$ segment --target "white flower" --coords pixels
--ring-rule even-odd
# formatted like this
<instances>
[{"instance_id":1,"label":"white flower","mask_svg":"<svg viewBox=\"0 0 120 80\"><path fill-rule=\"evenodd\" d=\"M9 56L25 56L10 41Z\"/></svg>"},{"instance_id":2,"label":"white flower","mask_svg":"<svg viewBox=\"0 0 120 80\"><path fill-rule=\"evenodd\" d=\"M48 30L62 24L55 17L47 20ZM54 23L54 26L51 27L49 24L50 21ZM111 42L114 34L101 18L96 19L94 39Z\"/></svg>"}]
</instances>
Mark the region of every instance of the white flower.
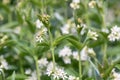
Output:
<instances>
[{"instance_id":1,"label":"white flower","mask_svg":"<svg viewBox=\"0 0 120 80\"><path fill-rule=\"evenodd\" d=\"M80 53L81 57L80 55L82 61L84 61L88 60L88 55L87 51L88 53L87 48L88 50L87 46L85 46Z\"/></svg>"},{"instance_id":2,"label":"white flower","mask_svg":"<svg viewBox=\"0 0 120 80\"><path fill-rule=\"evenodd\" d=\"M115 71L115 67L112 71L112 74L114 78L114 80L120 80L120 73Z\"/></svg>"},{"instance_id":3,"label":"white flower","mask_svg":"<svg viewBox=\"0 0 120 80\"><path fill-rule=\"evenodd\" d=\"M43 40L42 36L36 36L35 39L36 37L36 42L40 42L41 43L44 39Z\"/></svg>"},{"instance_id":4,"label":"white flower","mask_svg":"<svg viewBox=\"0 0 120 80\"><path fill-rule=\"evenodd\" d=\"M80 0L72 0L71 4L70 2L70 7L74 9L79 9L80 5L79 7Z\"/></svg>"},{"instance_id":5,"label":"white flower","mask_svg":"<svg viewBox=\"0 0 120 80\"><path fill-rule=\"evenodd\" d=\"M40 58L42 59L38 60L39 67L42 68L46 67L48 63L47 58Z\"/></svg>"},{"instance_id":6,"label":"white flower","mask_svg":"<svg viewBox=\"0 0 120 80\"><path fill-rule=\"evenodd\" d=\"M119 28L116 24L115 26L111 28L111 32L108 36L108 37L110 41L120 40L120 26Z\"/></svg>"},{"instance_id":7,"label":"white flower","mask_svg":"<svg viewBox=\"0 0 120 80\"><path fill-rule=\"evenodd\" d=\"M80 7L78 3L72 2L71 4L70 2L70 7L74 9L75 11L75 9L79 9Z\"/></svg>"},{"instance_id":8,"label":"white flower","mask_svg":"<svg viewBox=\"0 0 120 80\"><path fill-rule=\"evenodd\" d=\"M89 30L88 33L88 37L94 40L97 40L98 34L96 32Z\"/></svg>"},{"instance_id":9,"label":"white flower","mask_svg":"<svg viewBox=\"0 0 120 80\"><path fill-rule=\"evenodd\" d=\"M53 72L53 62L50 62L47 66L47 68L45 74L47 74L49 77Z\"/></svg>"},{"instance_id":10,"label":"white flower","mask_svg":"<svg viewBox=\"0 0 120 80\"><path fill-rule=\"evenodd\" d=\"M31 74L32 70L31 72L31 69L26 69L25 72L25 74Z\"/></svg>"},{"instance_id":11,"label":"white flower","mask_svg":"<svg viewBox=\"0 0 120 80\"><path fill-rule=\"evenodd\" d=\"M67 23L66 23L60 28L62 33L63 34L67 34L71 33L76 34L77 30L76 32L76 26L74 22L73 24L73 20L75 19L72 18L68 20Z\"/></svg>"},{"instance_id":12,"label":"white flower","mask_svg":"<svg viewBox=\"0 0 120 80\"><path fill-rule=\"evenodd\" d=\"M68 78L68 80L76 80L76 77L75 76L71 76L71 74Z\"/></svg>"},{"instance_id":13,"label":"white flower","mask_svg":"<svg viewBox=\"0 0 120 80\"><path fill-rule=\"evenodd\" d=\"M13 33L20 34L21 28L19 25L18 27L16 27L13 31L15 32Z\"/></svg>"},{"instance_id":14,"label":"white flower","mask_svg":"<svg viewBox=\"0 0 120 80\"><path fill-rule=\"evenodd\" d=\"M71 60L70 57L66 57L68 56L62 58L65 64L71 64Z\"/></svg>"},{"instance_id":15,"label":"white flower","mask_svg":"<svg viewBox=\"0 0 120 80\"><path fill-rule=\"evenodd\" d=\"M62 28L61 26L61 30L63 34L69 34L70 25L69 24L65 24Z\"/></svg>"},{"instance_id":16,"label":"white flower","mask_svg":"<svg viewBox=\"0 0 120 80\"><path fill-rule=\"evenodd\" d=\"M70 48L66 46L64 46L64 47L61 51L60 49L59 56L60 58L61 56L65 64L70 64L71 62L70 56L72 56L72 52Z\"/></svg>"},{"instance_id":17,"label":"white flower","mask_svg":"<svg viewBox=\"0 0 120 80\"><path fill-rule=\"evenodd\" d=\"M90 1L88 5L89 5L90 8L94 8L96 4L96 1L92 0L93 1Z\"/></svg>"},{"instance_id":18,"label":"white flower","mask_svg":"<svg viewBox=\"0 0 120 80\"><path fill-rule=\"evenodd\" d=\"M59 56L59 57L63 57L68 56L68 57L72 55L72 52L70 48L66 46L64 46L64 47L61 51L60 49Z\"/></svg>"},{"instance_id":19,"label":"white flower","mask_svg":"<svg viewBox=\"0 0 120 80\"><path fill-rule=\"evenodd\" d=\"M46 72L47 75L50 76L51 76L55 79L62 79L63 80L67 78L67 73L63 70L65 69L55 66L55 70L53 70L53 62L50 62L47 67Z\"/></svg>"},{"instance_id":20,"label":"white flower","mask_svg":"<svg viewBox=\"0 0 120 80\"><path fill-rule=\"evenodd\" d=\"M103 28L102 31L102 32L107 33L109 33L109 30L107 28Z\"/></svg>"},{"instance_id":21,"label":"white flower","mask_svg":"<svg viewBox=\"0 0 120 80\"><path fill-rule=\"evenodd\" d=\"M72 0L72 2L76 3L80 3L80 0Z\"/></svg>"},{"instance_id":22,"label":"white flower","mask_svg":"<svg viewBox=\"0 0 120 80\"><path fill-rule=\"evenodd\" d=\"M82 29L80 33L82 35L84 35L86 31L87 27L85 24L81 24Z\"/></svg>"},{"instance_id":23,"label":"white flower","mask_svg":"<svg viewBox=\"0 0 120 80\"><path fill-rule=\"evenodd\" d=\"M32 75L30 76L26 79L24 80L37 80L37 76L36 71L34 71L30 74Z\"/></svg>"},{"instance_id":24,"label":"white flower","mask_svg":"<svg viewBox=\"0 0 120 80\"><path fill-rule=\"evenodd\" d=\"M47 33L47 28L43 28L38 32L36 33L35 38L36 42L40 42L40 44L43 40L44 41L43 35L44 37Z\"/></svg>"},{"instance_id":25,"label":"white flower","mask_svg":"<svg viewBox=\"0 0 120 80\"><path fill-rule=\"evenodd\" d=\"M3 56L0 56L0 64L1 62L0 68L3 68L7 70L8 68L9 70L9 66L8 63L4 58Z\"/></svg>"},{"instance_id":26,"label":"white flower","mask_svg":"<svg viewBox=\"0 0 120 80\"><path fill-rule=\"evenodd\" d=\"M43 25L43 24L38 18L36 21L36 27L40 29Z\"/></svg>"},{"instance_id":27,"label":"white flower","mask_svg":"<svg viewBox=\"0 0 120 80\"><path fill-rule=\"evenodd\" d=\"M55 72L51 75L53 75L53 78L58 80L59 79L65 80L67 78L67 74L64 70L64 69L56 67Z\"/></svg>"},{"instance_id":28,"label":"white flower","mask_svg":"<svg viewBox=\"0 0 120 80\"><path fill-rule=\"evenodd\" d=\"M73 55L73 59L79 60L79 56L77 51L74 51L72 55Z\"/></svg>"},{"instance_id":29,"label":"white flower","mask_svg":"<svg viewBox=\"0 0 120 80\"><path fill-rule=\"evenodd\" d=\"M91 56L95 56L96 55L93 49L94 48L88 48L88 54L93 55Z\"/></svg>"}]
</instances>

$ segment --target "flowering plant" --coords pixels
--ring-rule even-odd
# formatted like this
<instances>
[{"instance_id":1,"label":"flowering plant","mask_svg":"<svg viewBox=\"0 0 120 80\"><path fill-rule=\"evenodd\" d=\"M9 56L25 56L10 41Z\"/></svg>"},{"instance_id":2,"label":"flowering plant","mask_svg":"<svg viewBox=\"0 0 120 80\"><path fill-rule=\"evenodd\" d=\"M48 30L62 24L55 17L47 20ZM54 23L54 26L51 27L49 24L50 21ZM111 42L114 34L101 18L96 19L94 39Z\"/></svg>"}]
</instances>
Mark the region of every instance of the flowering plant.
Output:
<instances>
[{"instance_id":1,"label":"flowering plant","mask_svg":"<svg viewBox=\"0 0 120 80\"><path fill-rule=\"evenodd\" d=\"M119 51L120 45L120 21L119 0L73 0L23 0L2 0L0 3L0 25L1 23L0 32L0 80L120 80L120 59L119 55L120 49Z\"/></svg>"}]
</instances>

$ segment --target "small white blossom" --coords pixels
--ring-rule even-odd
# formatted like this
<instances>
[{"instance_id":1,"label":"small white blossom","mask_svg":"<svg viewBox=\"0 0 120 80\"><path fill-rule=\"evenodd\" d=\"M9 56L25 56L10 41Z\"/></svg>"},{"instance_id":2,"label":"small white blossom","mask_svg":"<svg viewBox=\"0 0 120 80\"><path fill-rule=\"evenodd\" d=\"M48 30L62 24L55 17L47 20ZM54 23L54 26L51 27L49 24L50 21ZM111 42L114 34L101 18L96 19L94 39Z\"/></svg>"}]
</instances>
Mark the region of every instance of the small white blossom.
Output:
<instances>
[{"instance_id":1,"label":"small white blossom","mask_svg":"<svg viewBox=\"0 0 120 80\"><path fill-rule=\"evenodd\" d=\"M60 49L59 56L60 58L61 56L65 64L70 64L71 62L70 56L72 56L72 52L70 48L66 46L64 46L64 47L61 51Z\"/></svg>"},{"instance_id":2,"label":"small white blossom","mask_svg":"<svg viewBox=\"0 0 120 80\"><path fill-rule=\"evenodd\" d=\"M62 58L65 64L71 64L71 60L70 57L66 57L68 56Z\"/></svg>"},{"instance_id":3,"label":"small white blossom","mask_svg":"<svg viewBox=\"0 0 120 80\"><path fill-rule=\"evenodd\" d=\"M36 21L36 27L40 29L43 25L43 24L38 18Z\"/></svg>"},{"instance_id":4,"label":"small white blossom","mask_svg":"<svg viewBox=\"0 0 120 80\"><path fill-rule=\"evenodd\" d=\"M111 28L111 32L108 36L108 37L110 41L113 41L118 40L116 41L120 40L120 26L119 28L116 24L115 26Z\"/></svg>"},{"instance_id":5,"label":"small white blossom","mask_svg":"<svg viewBox=\"0 0 120 80\"><path fill-rule=\"evenodd\" d=\"M80 0L72 0L72 2L76 3L80 3Z\"/></svg>"},{"instance_id":6,"label":"small white blossom","mask_svg":"<svg viewBox=\"0 0 120 80\"><path fill-rule=\"evenodd\" d=\"M109 33L109 30L107 28L103 28L102 31L102 32L107 33Z\"/></svg>"},{"instance_id":7,"label":"small white blossom","mask_svg":"<svg viewBox=\"0 0 120 80\"><path fill-rule=\"evenodd\" d=\"M115 67L112 71L112 74L114 78L113 80L120 80L120 73L115 71Z\"/></svg>"},{"instance_id":8,"label":"small white blossom","mask_svg":"<svg viewBox=\"0 0 120 80\"><path fill-rule=\"evenodd\" d=\"M89 30L88 33L88 37L94 40L97 40L98 34L96 32Z\"/></svg>"},{"instance_id":9,"label":"small white blossom","mask_svg":"<svg viewBox=\"0 0 120 80\"><path fill-rule=\"evenodd\" d=\"M42 36L36 36L35 39L36 37L36 42L40 42L41 43L44 39L43 40Z\"/></svg>"},{"instance_id":10,"label":"small white blossom","mask_svg":"<svg viewBox=\"0 0 120 80\"><path fill-rule=\"evenodd\" d=\"M69 24L65 24L62 28L61 26L61 30L63 34L69 34L70 25Z\"/></svg>"},{"instance_id":11,"label":"small white blossom","mask_svg":"<svg viewBox=\"0 0 120 80\"><path fill-rule=\"evenodd\" d=\"M75 9L79 9L80 7L78 3L72 2L71 4L70 2L70 7L74 9L75 11Z\"/></svg>"},{"instance_id":12,"label":"small white blossom","mask_svg":"<svg viewBox=\"0 0 120 80\"><path fill-rule=\"evenodd\" d=\"M37 76L36 71L34 71L30 74L32 75L30 76L26 79L24 80L37 80Z\"/></svg>"},{"instance_id":13,"label":"small white blossom","mask_svg":"<svg viewBox=\"0 0 120 80\"><path fill-rule=\"evenodd\" d=\"M31 74L32 70L31 72L31 69L26 69L25 72L25 74Z\"/></svg>"},{"instance_id":14,"label":"small white blossom","mask_svg":"<svg viewBox=\"0 0 120 80\"><path fill-rule=\"evenodd\" d=\"M84 61L88 60L88 55L87 51L88 53L87 48L88 50L87 46L85 46L80 53L81 57L80 55L82 61Z\"/></svg>"},{"instance_id":15,"label":"small white blossom","mask_svg":"<svg viewBox=\"0 0 120 80\"><path fill-rule=\"evenodd\" d=\"M73 24L73 18L70 19L66 22L68 23L66 23L60 28L62 33L63 34L67 34L71 33L76 34L77 30L76 32L76 26L74 22Z\"/></svg>"},{"instance_id":16,"label":"small white blossom","mask_svg":"<svg viewBox=\"0 0 120 80\"><path fill-rule=\"evenodd\" d=\"M54 73L52 74L54 79L60 79L65 80L67 77L67 73L63 70L65 69L60 68L56 68Z\"/></svg>"},{"instance_id":17,"label":"small white blossom","mask_svg":"<svg viewBox=\"0 0 120 80\"><path fill-rule=\"evenodd\" d=\"M61 51L60 49L59 56L59 57L63 57L68 56L68 57L72 55L72 52L70 48L66 46L64 46L64 47Z\"/></svg>"},{"instance_id":18,"label":"small white blossom","mask_svg":"<svg viewBox=\"0 0 120 80\"><path fill-rule=\"evenodd\" d=\"M47 68L45 74L47 74L49 77L53 72L53 62L50 62L47 66Z\"/></svg>"},{"instance_id":19,"label":"small white blossom","mask_svg":"<svg viewBox=\"0 0 120 80\"><path fill-rule=\"evenodd\" d=\"M85 24L81 24L82 29L80 33L82 35L84 35L86 31L87 27Z\"/></svg>"},{"instance_id":20,"label":"small white blossom","mask_svg":"<svg viewBox=\"0 0 120 80\"><path fill-rule=\"evenodd\" d=\"M21 28L19 25L18 27L16 27L13 31L15 32L13 33L20 34Z\"/></svg>"},{"instance_id":21,"label":"small white blossom","mask_svg":"<svg viewBox=\"0 0 120 80\"><path fill-rule=\"evenodd\" d=\"M75 76L71 76L71 74L68 78L68 80L76 80L76 77Z\"/></svg>"},{"instance_id":22,"label":"small white blossom","mask_svg":"<svg viewBox=\"0 0 120 80\"><path fill-rule=\"evenodd\" d=\"M79 56L77 51L74 51L72 55L73 55L73 59L79 60Z\"/></svg>"},{"instance_id":23,"label":"small white blossom","mask_svg":"<svg viewBox=\"0 0 120 80\"><path fill-rule=\"evenodd\" d=\"M35 38L36 42L40 42L40 44L43 40L44 41L43 35L44 37L47 33L47 28L43 28L38 32L36 33Z\"/></svg>"},{"instance_id":24,"label":"small white blossom","mask_svg":"<svg viewBox=\"0 0 120 80\"><path fill-rule=\"evenodd\" d=\"M96 1L92 0L93 1L90 1L88 5L89 5L90 8L94 8L96 4Z\"/></svg>"},{"instance_id":25,"label":"small white blossom","mask_svg":"<svg viewBox=\"0 0 120 80\"><path fill-rule=\"evenodd\" d=\"M88 54L95 56L96 55L93 49L94 48L88 48Z\"/></svg>"},{"instance_id":26,"label":"small white blossom","mask_svg":"<svg viewBox=\"0 0 120 80\"><path fill-rule=\"evenodd\" d=\"M80 0L72 0L71 4L70 2L70 7L74 9L79 9L80 5L79 7Z\"/></svg>"},{"instance_id":27,"label":"small white blossom","mask_svg":"<svg viewBox=\"0 0 120 80\"><path fill-rule=\"evenodd\" d=\"M3 56L0 56L0 64L1 62L0 68L3 68L7 70L8 68L9 70L9 66L8 63L4 58Z\"/></svg>"},{"instance_id":28,"label":"small white blossom","mask_svg":"<svg viewBox=\"0 0 120 80\"><path fill-rule=\"evenodd\" d=\"M38 60L38 64L40 68L42 68L46 67L48 63L47 58L40 58L42 59Z\"/></svg>"},{"instance_id":29,"label":"small white blossom","mask_svg":"<svg viewBox=\"0 0 120 80\"><path fill-rule=\"evenodd\" d=\"M50 62L47 67L46 72L47 75L50 76L51 76L55 79L62 79L63 80L67 78L67 73L63 70L65 69L55 66L55 71L53 68L53 62Z\"/></svg>"}]
</instances>

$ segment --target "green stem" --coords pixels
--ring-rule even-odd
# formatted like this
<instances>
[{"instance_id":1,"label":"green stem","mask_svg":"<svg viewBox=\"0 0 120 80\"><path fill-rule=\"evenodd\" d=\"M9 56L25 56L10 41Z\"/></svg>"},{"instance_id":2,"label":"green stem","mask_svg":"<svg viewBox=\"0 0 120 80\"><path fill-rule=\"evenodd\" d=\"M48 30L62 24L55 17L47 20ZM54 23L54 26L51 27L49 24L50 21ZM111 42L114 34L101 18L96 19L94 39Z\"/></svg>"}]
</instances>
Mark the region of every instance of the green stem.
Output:
<instances>
[{"instance_id":1,"label":"green stem","mask_svg":"<svg viewBox=\"0 0 120 80\"><path fill-rule=\"evenodd\" d=\"M35 63L36 67L37 79L38 80L40 80L40 72L38 64L38 60L37 56L34 56Z\"/></svg>"},{"instance_id":2,"label":"green stem","mask_svg":"<svg viewBox=\"0 0 120 80\"><path fill-rule=\"evenodd\" d=\"M11 12L8 14L8 22L11 22L12 21Z\"/></svg>"},{"instance_id":3,"label":"green stem","mask_svg":"<svg viewBox=\"0 0 120 80\"><path fill-rule=\"evenodd\" d=\"M79 80L82 80L82 68L80 55L80 50L78 51L79 57Z\"/></svg>"},{"instance_id":4,"label":"green stem","mask_svg":"<svg viewBox=\"0 0 120 80\"><path fill-rule=\"evenodd\" d=\"M107 53L107 43L104 43L103 46L103 60L106 60L107 56L106 51Z\"/></svg>"},{"instance_id":5,"label":"green stem","mask_svg":"<svg viewBox=\"0 0 120 80\"><path fill-rule=\"evenodd\" d=\"M24 74L24 71L22 65L22 61L20 59L20 68L21 74Z\"/></svg>"},{"instance_id":6,"label":"green stem","mask_svg":"<svg viewBox=\"0 0 120 80\"><path fill-rule=\"evenodd\" d=\"M52 43L53 41L53 37L51 31L50 33L50 28L48 32L50 37L50 41L51 49L50 48L52 55L53 67L53 73L55 70L55 61L54 48Z\"/></svg>"},{"instance_id":7,"label":"green stem","mask_svg":"<svg viewBox=\"0 0 120 80\"><path fill-rule=\"evenodd\" d=\"M41 13L44 14L44 0L41 0Z\"/></svg>"},{"instance_id":8,"label":"green stem","mask_svg":"<svg viewBox=\"0 0 120 80\"><path fill-rule=\"evenodd\" d=\"M55 70L55 59L54 52L54 48L51 48L52 55L53 65L53 73Z\"/></svg>"},{"instance_id":9,"label":"green stem","mask_svg":"<svg viewBox=\"0 0 120 80\"><path fill-rule=\"evenodd\" d=\"M2 80L5 80L5 75L3 70L1 69L0 68L0 72L2 76Z\"/></svg>"}]
</instances>

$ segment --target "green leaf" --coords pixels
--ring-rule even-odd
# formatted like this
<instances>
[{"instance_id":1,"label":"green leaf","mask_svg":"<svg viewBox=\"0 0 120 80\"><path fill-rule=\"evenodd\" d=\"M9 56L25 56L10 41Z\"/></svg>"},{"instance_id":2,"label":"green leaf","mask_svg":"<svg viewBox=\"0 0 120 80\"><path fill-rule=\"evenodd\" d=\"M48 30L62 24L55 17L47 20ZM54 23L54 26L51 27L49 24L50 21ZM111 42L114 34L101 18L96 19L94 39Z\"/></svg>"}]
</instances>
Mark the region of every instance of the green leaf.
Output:
<instances>
[{"instance_id":1,"label":"green leaf","mask_svg":"<svg viewBox=\"0 0 120 80\"><path fill-rule=\"evenodd\" d=\"M12 76L11 80L15 80L15 70L12 75Z\"/></svg>"},{"instance_id":2,"label":"green leaf","mask_svg":"<svg viewBox=\"0 0 120 80\"><path fill-rule=\"evenodd\" d=\"M6 28L10 28L8 27L12 28L10 27L15 27L19 24L18 23L17 21L12 21L12 22L1 25L0 29L1 31L1 28L5 29Z\"/></svg>"},{"instance_id":3,"label":"green leaf","mask_svg":"<svg viewBox=\"0 0 120 80\"><path fill-rule=\"evenodd\" d=\"M53 46L55 46L59 44L60 44L60 42L68 38L68 37L72 37L72 35L66 35L68 34L64 35L63 35L55 39L53 43Z\"/></svg>"},{"instance_id":4,"label":"green leaf","mask_svg":"<svg viewBox=\"0 0 120 80\"><path fill-rule=\"evenodd\" d=\"M20 24L23 24L23 20L22 16L18 10L16 12L18 20Z\"/></svg>"},{"instance_id":5,"label":"green leaf","mask_svg":"<svg viewBox=\"0 0 120 80\"><path fill-rule=\"evenodd\" d=\"M38 43L37 46L49 46L49 43L45 42L41 42L43 43Z\"/></svg>"},{"instance_id":6,"label":"green leaf","mask_svg":"<svg viewBox=\"0 0 120 80\"><path fill-rule=\"evenodd\" d=\"M16 73L15 78L14 80L23 80L24 80L28 77L25 75L21 74L17 74ZM13 80L12 77L14 77L12 76L14 75L10 76L6 79L8 80L12 80L11 79Z\"/></svg>"},{"instance_id":7,"label":"green leaf","mask_svg":"<svg viewBox=\"0 0 120 80\"><path fill-rule=\"evenodd\" d=\"M32 0L29 1L36 6L41 7L42 3L41 5L40 1Z\"/></svg>"},{"instance_id":8,"label":"green leaf","mask_svg":"<svg viewBox=\"0 0 120 80\"><path fill-rule=\"evenodd\" d=\"M71 38L67 38L68 41L74 46L78 49L81 50L83 46L84 45L77 40Z\"/></svg>"},{"instance_id":9,"label":"green leaf","mask_svg":"<svg viewBox=\"0 0 120 80\"><path fill-rule=\"evenodd\" d=\"M5 11L10 12L10 10L8 6L3 4L0 2L0 8L3 8Z\"/></svg>"},{"instance_id":10,"label":"green leaf","mask_svg":"<svg viewBox=\"0 0 120 80\"><path fill-rule=\"evenodd\" d=\"M31 32L34 33L35 33L35 29L36 29L35 25L29 20L26 20L27 24L28 22L28 27Z\"/></svg>"}]
</instances>

